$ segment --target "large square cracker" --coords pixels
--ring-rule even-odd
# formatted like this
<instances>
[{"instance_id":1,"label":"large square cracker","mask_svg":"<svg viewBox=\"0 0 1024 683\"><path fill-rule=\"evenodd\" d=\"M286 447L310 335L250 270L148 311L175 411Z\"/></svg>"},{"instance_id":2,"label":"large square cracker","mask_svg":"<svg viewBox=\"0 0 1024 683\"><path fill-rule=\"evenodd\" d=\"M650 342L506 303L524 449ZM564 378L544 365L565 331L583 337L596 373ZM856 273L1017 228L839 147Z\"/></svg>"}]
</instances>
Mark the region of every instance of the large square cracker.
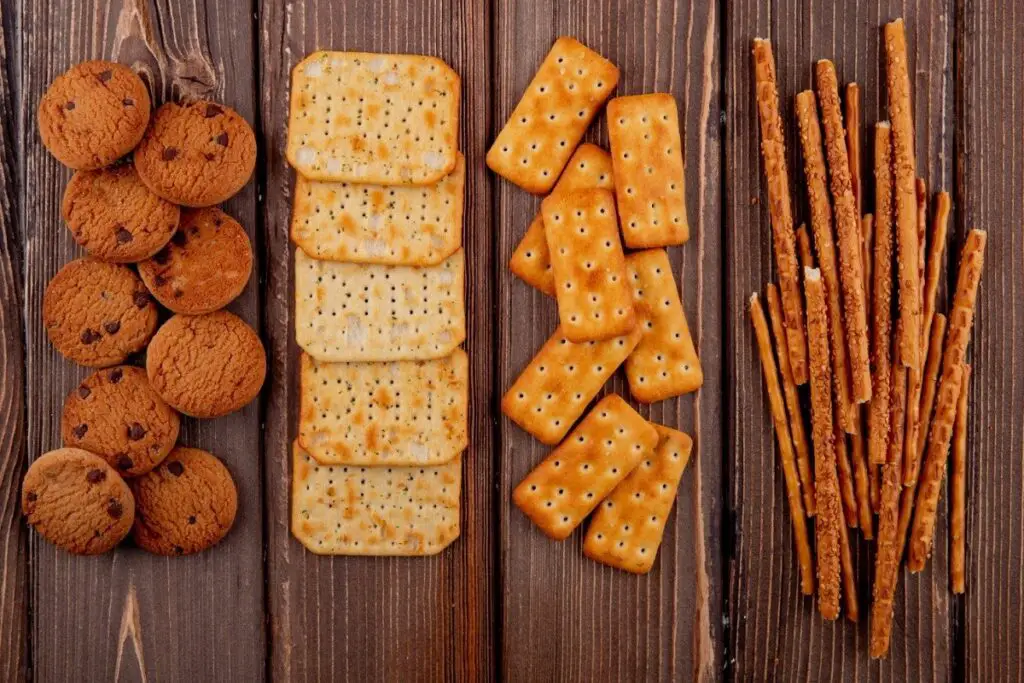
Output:
<instances>
[{"instance_id":1,"label":"large square cracker","mask_svg":"<svg viewBox=\"0 0 1024 683\"><path fill-rule=\"evenodd\" d=\"M615 98L609 103L607 117L619 213L625 245L635 249L677 245L688 241L689 232L685 203L685 183L682 147L676 102L671 94L648 94Z\"/></svg>"},{"instance_id":2,"label":"large square cracker","mask_svg":"<svg viewBox=\"0 0 1024 683\"><path fill-rule=\"evenodd\" d=\"M503 397L501 406L503 413L543 443L550 445L557 444L585 410L588 404L635 347L641 336L639 326L628 335L598 342L573 343L566 339L559 327L529 363Z\"/></svg>"},{"instance_id":3,"label":"large square cracker","mask_svg":"<svg viewBox=\"0 0 1024 683\"><path fill-rule=\"evenodd\" d=\"M584 189L549 197L542 204L546 238L550 249L560 321L564 333L569 340L575 342L606 339L628 333L635 327L632 287L627 280L625 263L616 216L614 195L607 189Z\"/></svg>"},{"instance_id":4,"label":"large square cracker","mask_svg":"<svg viewBox=\"0 0 1024 683\"><path fill-rule=\"evenodd\" d=\"M289 162L300 174L310 179L361 183L426 185L436 183L456 166L460 88L460 77L442 60L429 56L320 51L311 54L293 68L286 154Z\"/></svg>"},{"instance_id":5,"label":"large square cracker","mask_svg":"<svg viewBox=\"0 0 1024 683\"><path fill-rule=\"evenodd\" d=\"M424 360L448 356L465 339L464 282L464 252L460 249L438 265L426 267L396 266L344 263L311 259L300 249L295 249L295 331L297 344L318 360L339 362L358 361Z\"/></svg>"},{"instance_id":6,"label":"large square cracker","mask_svg":"<svg viewBox=\"0 0 1024 683\"><path fill-rule=\"evenodd\" d=\"M556 41L489 151L485 160L492 170L531 193L544 194L550 191L602 103L606 100L618 82L619 70L609 61L573 38L561 37Z\"/></svg>"},{"instance_id":7,"label":"large square cracker","mask_svg":"<svg viewBox=\"0 0 1024 683\"><path fill-rule=\"evenodd\" d=\"M543 215L539 211L531 223L526 233L513 253L509 263L510 270L528 284L551 296L555 295L554 277L552 272L549 252L544 230ZM595 188L614 189L614 184L611 158L605 150L591 143L584 143L578 147L552 191L550 196L579 189Z\"/></svg>"},{"instance_id":8,"label":"large square cracker","mask_svg":"<svg viewBox=\"0 0 1024 683\"><path fill-rule=\"evenodd\" d=\"M584 552L587 557L610 566L638 574L647 573L652 567L661 543L667 518L675 502L679 481L688 463L692 447L692 439L684 433L659 425L654 425L659 435L659 442L653 453L636 467L598 508L591 520L584 543Z\"/></svg>"},{"instance_id":9,"label":"large square cracker","mask_svg":"<svg viewBox=\"0 0 1024 683\"><path fill-rule=\"evenodd\" d=\"M312 181L299 175L296 179L290 238L312 258L350 262L424 266L438 264L461 246L464 197L465 161L460 153L455 169L436 184L427 186L393 186Z\"/></svg>"},{"instance_id":10,"label":"large square cracker","mask_svg":"<svg viewBox=\"0 0 1024 683\"><path fill-rule=\"evenodd\" d=\"M463 349L456 349L451 356L434 360L416 361L332 363L318 361L306 354L302 354L300 372L300 418L298 441L320 464L383 465L420 466L442 464L454 458L468 446L468 359Z\"/></svg>"},{"instance_id":11,"label":"large square cracker","mask_svg":"<svg viewBox=\"0 0 1024 683\"><path fill-rule=\"evenodd\" d=\"M667 253L661 249L631 253L626 259L629 279L633 285L636 314L643 337L626 362L626 371L631 393L637 400L649 403L694 391L703 384L702 370L687 323Z\"/></svg>"},{"instance_id":12,"label":"large square cracker","mask_svg":"<svg viewBox=\"0 0 1024 683\"><path fill-rule=\"evenodd\" d=\"M311 552L323 555L423 556L436 554L452 543L460 532L461 457L436 467L364 467L339 465L329 466L320 465L295 442L293 448L291 529L294 536Z\"/></svg>"},{"instance_id":13,"label":"large square cracker","mask_svg":"<svg viewBox=\"0 0 1024 683\"><path fill-rule=\"evenodd\" d=\"M548 536L557 540L565 539L599 503L645 458L649 458L658 441L658 431L617 395L611 394L598 403L563 443L550 453L513 491L513 502Z\"/></svg>"}]
</instances>

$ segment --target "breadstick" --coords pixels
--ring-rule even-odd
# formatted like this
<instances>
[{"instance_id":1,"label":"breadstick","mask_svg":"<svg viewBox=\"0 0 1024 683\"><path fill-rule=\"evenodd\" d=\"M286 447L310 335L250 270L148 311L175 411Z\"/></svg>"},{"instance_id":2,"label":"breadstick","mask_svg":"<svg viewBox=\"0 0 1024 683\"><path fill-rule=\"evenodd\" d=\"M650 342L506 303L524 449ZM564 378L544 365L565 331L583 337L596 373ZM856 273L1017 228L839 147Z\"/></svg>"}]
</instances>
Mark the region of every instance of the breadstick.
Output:
<instances>
[{"instance_id":1,"label":"breadstick","mask_svg":"<svg viewBox=\"0 0 1024 683\"><path fill-rule=\"evenodd\" d=\"M845 525L839 524L842 589L847 619L855 623L859 620L859 612L856 585L857 580L852 558L852 554L850 545L849 532Z\"/></svg>"},{"instance_id":2,"label":"breadstick","mask_svg":"<svg viewBox=\"0 0 1024 683\"><path fill-rule=\"evenodd\" d=\"M815 525L819 590L819 612L828 620L837 619L839 612L840 578L840 542L843 523L833 438L831 387L827 310L825 292L819 269L804 269L804 280L807 308L812 418L812 437L814 449L817 516Z\"/></svg>"},{"instance_id":3,"label":"breadstick","mask_svg":"<svg viewBox=\"0 0 1024 683\"><path fill-rule=\"evenodd\" d=\"M865 454L865 440L862 428L860 410L855 410L854 416L856 432L851 436L850 454L853 466L855 491L859 521L858 525L864 538L873 539L873 529L872 510L869 495L869 478L868 467Z\"/></svg>"},{"instance_id":4,"label":"breadstick","mask_svg":"<svg viewBox=\"0 0 1024 683\"><path fill-rule=\"evenodd\" d=\"M834 446L842 507L846 523L849 527L857 528L859 519L857 501L854 486L854 478L851 466L846 436L845 432L838 426L838 415L836 415ZM838 406L834 404L837 414Z\"/></svg>"},{"instance_id":5,"label":"breadstick","mask_svg":"<svg viewBox=\"0 0 1024 683\"><path fill-rule=\"evenodd\" d=\"M836 416L840 427L848 433L853 431L853 414L854 403L851 395L849 366L840 292L840 276L832 230L832 210L828 195L826 166L823 152L821 131L813 92L808 90L798 94L795 101L806 177L812 229L827 297L833 366L832 373L837 405Z\"/></svg>"},{"instance_id":6,"label":"breadstick","mask_svg":"<svg viewBox=\"0 0 1024 683\"><path fill-rule=\"evenodd\" d=\"M867 311L863 277L860 221L853 196L849 165L839 104L838 83L834 66L829 60L821 60L816 63L817 93L822 115L830 177L830 185L834 206L843 304L852 400L859 403L869 400L872 392L867 331Z\"/></svg>"},{"instance_id":7,"label":"breadstick","mask_svg":"<svg viewBox=\"0 0 1024 683\"><path fill-rule=\"evenodd\" d=\"M949 193L941 192L936 195L935 208L932 219L932 236L928 252L923 299L923 320L922 325L923 337L926 341L931 335L931 327L935 314L937 292L947 235L948 221L951 209L951 199Z\"/></svg>"},{"instance_id":8,"label":"breadstick","mask_svg":"<svg viewBox=\"0 0 1024 683\"><path fill-rule=\"evenodd\" d=\"M803 269L808 267L815 268L813 253L811 247L809 233L807 232L806 225L802 223L798 229L796 234L797 244L800 265Z\"/></svg>"},{"instance_id":9,"label":"breadstick","mask_svg":"<svg viewBox=\"0 0 1024 683\"><path fill-rule=\"evenodd\" d=\"M800 484L790 431L787 425L783 396L769 338L768 326L757 295L753 293L750 298L750 315L756 338L764 377L767 386L770 406L779 448L779 455L783 470L801 575L801 589L804 594L813 594L814 583L811 553L806 526L806 519L800 493ZM779 355L785 357L785 349L779 346Z\"/></svg>"},{"instance_id":10,"label":"breadstick","mask_svg":"<svg viewBox=\"0 0 1024 683\"><path fill-rule=\"evenodd\" d=\"M796 386L793 380L789 363L780 296L777 288L772 282L767 285L767 296L769 316L775 340L778 362L781 374L786 405L789 414L790 430L797 457L797 466L804 499L804 505L808 517L813 517L815 513L815 498L813 476L810 463L810 453Z\"/></svg>"},{"instance_id":11,"label":"breadstick","mask_svg":"<svg viewBox=\"0 0 1024 683\"><path fill-rule=\"evenodd\" d=\"M845 106L846 142L851 178L851 188L854 197L857 217L863 216L862 208L861 159L860 127L861 123L860 106L861 102L860 89L857 83L852 82L847 84L845 91Z\"/></svg>"},{"instance_id":12,"label":"breadstick","mask_svg":"<svg viewBox=\"0 0 1024 683\"><path fill-rule=\"evenodd\" d=\"M757 105L762 139L761 148L764 164L776 262L785 317L788 348L793 377L798 386L808 381L807 355L807 343L804 330L803 307L799 281L791 198L789 185L784 132L780 111L775 64L770 42L763 39L755 39L753 43Z\"/></svg>"},{"instance_id":13,"label":"breadstick","mask_svg":"<svg viewBox=\"0 0 1024 683\"><path fill-rule=\"evenodd\" d=\"M942 314L936 314L931 325L931 337L925 367L924 387L922 397L920 414L922 422L921 434L926 436L929 432L930 420L936 393L938 373L940 367L942 348L947 322L946 316ZM927 442L927 438L920 438L918 445L917 459L918 465L923 457ZM916 471L913 478L916 483Z\"/></svg>"},{"instance_id":14,"label":"breadstick","mask_svg":"<svg viewBox=\"0 0 1024 683\"><path fill-rule=\"evenodd\" d=\"M963 366L962 382L954 426L951 484L951 511L950 515L951 537L950 573L953 593L962 594L965 590L965 558L966 472L968 403L969 383L972 368L968 365Z\"/></svg>"},{"instance_id":15,"label":"breadstick","mask_svg":"<svg viewBox=\"0 0 1024 683\"><path fill-rule=\"evenodd\" d=\"M970 232L961 255L956 291L949 317L947 338L936 402L936 411L931 425L927 452L920 478L909 542L908 568L914 573L922 570L931 551L934 538L935 515L946 468L946 462L961 384L962 368L967 347L970 340L978 288L983 267L986 232L974 229Z\"/></svg>"},{"instance_id":16,"label":"breadstick","mask_svg":"<svg viewBox=\"0 0 1024 683\"><path fill-rule=\"evenodd\" d=\"M862 260L864 267L865 299L870 311L872 303L873 251L874 229L874 215L869 213L862 216L861 223L862 255ZM872 331L872 316L868 314L868 330L869 340L871 339Z\"/></svg>"},{"instance_id":17,"label":"breadstick","mask_svg":"<svg viewBox=\"0 0 1024 683\"><path fill-rule=\"evenodd\" d=\"M880 471L881 466L869 463L869 489L872 511L877 515L880 510L881 494Z\"/></svg>"},{"instance_id":18,"label":"breadstick","mask_svg":"<svg viewBox=\"0 0 1024 683\"><path fill-rule=\"evenodd\" d=\"M905 336L900 342L902 363L914 368L920 367L921 312L919 278L917 271L919 245L916 232L917 210L915 187L916 168L910 82L908 70L905 29L902 18L885 25L884 32L888 94L888 108L892 126L893 165L895 178L894 189L898 254L899 310L904 323Z\"/></svg>"},{"instance_id":19,"label":"breadstick","mask_svg":"<svg viewBox=\"0 0 1024 683\"><path fill-rule=\"evenodd\" d=\"M918 442L923 439L920 435L920 405L924 375L924 362L918 368L910 367L908 374L908 384L906 430L904 445L904 486L913 482L908 477L916 477L918 466L917 456ZM918 272L921 292L923 298L925 272L927 187L923 178L917 178L915 185L917 204ZM923 347L922 356L927 352L927 347ZM928 339L923 339L921 343L925 344Z\"/></svg>"},{"instance_id":20,"label":"breadstick","mask_svg":"<svg viewBox=\"0 0 1024 683\"><path fill-rule=\"evenodd\" d=\"M876 466L886 461L888 448L890 409L888 400L891 382L892 325L891 320L893 221L891 151L891 131L888 122L880 122L875 127L874 146L876 194L872 299L873 314L872 357L874 364L874 393L882 399L871 403L868 421L869 442L868 447L869 462Z\"/></svg>"}]
</instances>

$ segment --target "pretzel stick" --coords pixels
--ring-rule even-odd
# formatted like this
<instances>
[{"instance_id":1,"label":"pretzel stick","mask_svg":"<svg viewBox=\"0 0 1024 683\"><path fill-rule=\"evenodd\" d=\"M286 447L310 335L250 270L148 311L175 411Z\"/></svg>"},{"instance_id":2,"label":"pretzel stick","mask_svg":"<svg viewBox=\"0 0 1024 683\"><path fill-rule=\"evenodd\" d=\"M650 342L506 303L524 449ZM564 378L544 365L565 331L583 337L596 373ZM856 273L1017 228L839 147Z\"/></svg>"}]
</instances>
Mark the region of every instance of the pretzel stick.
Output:
<instances>
[{"instance_id":1,"label":"pretzel stick","mask_svg":"<svg viewBox=\"0 0 1024 683\"><path fill-rule=\"evenodd\" d=\"M797 391L790 369L779 291L773 282L767 285L767 297L769 316L777 350L778 363L781 373L785 402L789 417L790 431L795 449L797 466L804 499L804 506L808 517L813 517L815 513L815 498L813 476L810 463L810 453Z\"/></svg>"},{"instance_id":2,"label":"pretzel stick","mask_svg":"<svg viewBox=\"0 0 1024 683\"><path fill-rule=\"evenodd\" d=\"M869 464L869 491L872 511L877 515L880 510L881 498L880 465Z\"/></svg>"},{"instance_id":3,"label":"pretzel stick","mask_svg":"<svg viewBox=\"0 0 1024 683\"><path fill-rule=\"evenodd\" d=\"M851 178L851 188L855 202L856 216L859 218L863 216L862 205L860 128L861 122L860 106L861 102L860 89L857 83L853 82L847 84L845 91L845 129L847 152Z\"/></svg>"},{"instance_id":4,"label":"pretzel stick","mask_svg":"<svg viewBox=\"0 0 1024 683\"><path fill-rule=\"evenodd\" d=\"M788 177L784 132L780 111L775 64L770 41L756 38L753 43L757 105L762 139L761 148L764 164L776 262L785 318L788 348L793 377L798 386L808 381L807 344L804 330L803 309L799 281L791 198Z\"/></svg>"},{"instance_id":5,"label":"pretzel stick","mask_svg":"<svg viewBox=\"0 0 1024 683\"><path fill-rule=\"evenodd\" d=\"M809 234L807 231L805 224L801 224L796 233L797 246L800 264L802 268L815 268L813 253L811 247Z\"/></svg>"},{"instance_id":6,"label":"pretzel stick","mask_svg":"<svg viewBox=\"0 0 1024 683\"><path fill-rule=\"evenodd\" d=\"M969 385L972 368L968 365L963 366L962 383L954 425L951 483L951 538L950 571L953 593L960 594L965 593L965 558L966 472L968 403Z\"/></svg>"},{"instance_id":7,"label":"pretzel stick","mask_svg":"<svg viewBox=\"0 0 1024 683\"><path fill-rule=\"evenodd\" d=\"M842 589L847 619L855 623L859 620L859 612L856 585L857 579L853 563L848 528L841 523L839 527L840 535L840 553Z\"/></svg>"},{"instance_id":8,"label":"pretzel stick","mask_svg":"<svg viewBox=\"0 0 1024 683\"><path fill-rule=\"evenodd\" d=\"M874 215L869 213L862 216L861 221L862 260L864 271L865 297L868 306L867 327L870 342L872 335L872 316L870 315L872 303L873 265L873 255L872 248L874 236Z\"/></svg>"},{"instance_id":9,"label":"pretzel stick","mask_svg":"<svg viewBox=\"0 0 1024 683\"><path fill-rule=\"evenodd\" d=\"M938 373L940 367L942 348L947 322L946 316L942 314L936 314L931 325L931 336L928 354L926 359L924 385L921 412L922 427L921 434L928 435L931 415L936 393ZM919 439L917 456L918 464L923 457L927 443L927 439ZM914 480L916 484L916 476Z\"/></svg>"},{"instance_id":10,"label":"pretzel stick","mask_svg":"<svg viewBox=\"0 0 1024 683\"><path fill-rule=\"evenodd\" d=\"M894 191L897 227L899 300L900 317L904 320L905 337L900 342L902 363L918 369L921 364L920 354L921 314L919 278L917 268L919 244L916 233L917 209L915 189L916 166L911 95L904 24L901 18L885 25L884 32L888 94L888 108L892 126L893 163L895 178Z\"/></svg>"},{"instance_id":11,"label":"pretzel stick","mask_svg":"<svg viewBox=\"0 0 1024 683\"><path fill-rule=\"evenodd\" d=\"M838 83L834 66L829 60L819 60L816 65L817 89L819 103L821 107L837 232L840 272L852 400L861 404L870 398L872 390L868 347L867 314L863 276L860 224L852 191L852 183L839 102Z\"/></svg>"},{"instance_id":12,"label":"pretzel stick","mask_svg":"<svg viewBox=\"0 0 1024 683\"><path fill-rule=\"evenodd\" d=\"M868 423L869 441L868 448L869 462L876 466L887 460L890 413L889 401L891 380L892 327L891 318L893 225L891 150L891 130L887 121L876 124L874 142L876 197L873 284L872 290L873 310L872 358L874 362L874 391L882 400L871 402Z\"/></svg>"},{"instance_id":13,"label":"pretzel stick","mask_svg":"<svg viewBox=\"0 0 1024 683\"><path fill-rule=\"evenodd\" d=\"M819 262L827 296L829 323L832 333L831 342L833 369L832 373L836 397L836 416L840 427L847 433L854 431L853 411L854 404L849 383L850 374L840 293L841 289L839 269L832 231L832 214L827 185L827 175L816 102L812 91L803 91L796 96L796 108L803 154L812 229L814 233Z\"/></svg>"},{"instance_id":14,"label":"pretzel stick","mask_svg":"<svg viewBox=\"0 0 1024 683\"><path fill-rule=\"evenodd\" d=\"M918 467L918 443L921 439L920 432L920 405L924 376L924 362L918 368L909 368L906 426L906 434L904 444L904 465L903 476L904 486L908 486L916 480ZM918 268L920 288L923 296L925 272L927 187L923 179L918 178L915 185L917 202L917 231L919 247L918 254ZM927 346L922 349L922 355L927 352ZM923 339L920 343L924 344L929 340Z\"/></svg>"},{"instance_id":15,"label":"pretzel stick","mask_svg":"<svg viewBox=\"0 0 1024 683\"><path fill-rule=\"evenodd\" d=\"M855 410L854 418L856 431L851 437L850 453L854 472L854 482L859 520L858 525L864 538L873 539L873 529L872 510L869 495L869 478L868 467L865 454L865 441L861 424L860 410Z\"/></svg>"},{"instance_id":16,"label":"pretzel stick","mask_svg":"<svg viewBox=\"0 0 1024 683\"><path fill-rule=\"evenodd\" d=\"M787 424L784 403L774 359L766 320L756 293L750 297L750 312L760 355L763 373L768 391L769 401L779 447L779 454L783 469L801 576L801 589L804 594L813 594L814 581L810 547L806 527L806 519L800 493L800 485L790 432ZM780 356L785 356L785 348L779 347Z\"/></svg>"},{"instance_id":17,"label":"pretzel stick","mask_svg":"<svg viewBox=\"0 0 1024 683\"><path fill-rule=\"evenodd\" d=\"M834 446L833 413L831 390L828 317L825 292L819 269L804 269L804 284L807 308L812 418L812 437L814 449L817 515L815 519L816 547L818 560L819 610L823 617L829 620L837 619L839 612L840 576L840 550L841 528L843 524Z\"/></svg>"},{"instance_id":18,"label":"pretzel stick","mask_svg":"<svg viewBox=\"0 0 1024 683\"><path fill-rule=\"evenodd\" d=\"M983 267L986 232L974 229L970 232L961 255L956 291L949 317L947 339L943 359L942 373L938 389L936 411L932 422L928 447L919 483L913 522L911 527L908 566L911 572L920 572L930 554L934 537L935 516L946 468L946 463L961 384L962 367L970 339L978 288Z\"/></svg>"},{"instance_id":19,"label":"pretzel stick","mask_svg":"<svg viewBox=\"0 0 1024 683\"><path fill-rule=\"evenodd\" d=\"M923 339L927 340L931 335L931 327L935 314L937 293L942 263L942 259L946 245L948 222L951 209L951 199L949 193L941 192L936 195L935 208L932 219L932 236L928 253L923 299Z\"/></svg>"}]
</instances>

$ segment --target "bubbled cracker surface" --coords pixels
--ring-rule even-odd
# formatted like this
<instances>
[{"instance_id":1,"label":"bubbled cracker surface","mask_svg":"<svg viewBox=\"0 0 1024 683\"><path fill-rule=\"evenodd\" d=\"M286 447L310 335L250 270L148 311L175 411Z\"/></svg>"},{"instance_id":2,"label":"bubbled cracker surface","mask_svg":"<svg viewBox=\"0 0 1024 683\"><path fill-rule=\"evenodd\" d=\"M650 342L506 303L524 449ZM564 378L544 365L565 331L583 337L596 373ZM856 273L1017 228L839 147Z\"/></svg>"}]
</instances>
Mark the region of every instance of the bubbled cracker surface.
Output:
<instances>
[{"instance_id":1,"label":"bubbled cracker surface","mask_svg":"<svg viewBox=\"0 0 1024 683\"><path fill-rule=\"evenodd\" d=\"M702 369L694 346L667 253L659 249L633 253L626 258L630 281L633 285L635 305L642 337L636 348L626 361L626 371L632 396L641 401L652 402L693 391L700 387L703 381Z\"/></svg>"},{"instance_id":2,"label":"bubbled cracker surface","mask_svg":"<svg viewBox=\"0 0 1024 683\"><path fill-rule=\"evenodd\" d=\"M550 191L601 105L611 93L618 80L619 72L615 65L572 38L562 37L556 41L487 154L487 164L494 171L529 192L540 194Z\"/></svg>"},{"instance_id":3,"label":"bubbled cracker surface","mask_svg":"<svg viewBox=\"0 0 1024 683\"><path fill-rule=\"evenodd\" d=\"M388 465L433 465L448 462L468 446L468 360L464 351L456 349L451 356L436 360L416 361L333 363L320 362L305 354L301 357L299 444L321 464Z\"/></svg>"},{"instance_id":4,"label":"bubbled cracker surface","mask_svg":"<svg viewBox=\"0 0 1024 683\"><path fill-rule=\"evenodd\" d=\"M633 249L677 245L687 241L689 234L685 203L685 186L682 147L676 102L669 94L651 94L616 98L608 104L609 137L616 181L616 195L625 244Z\"/></svg>"},{"instance_id":5,"label":"bubbled cracker surface","mask_svg":"<svg viewBox=\"0 0 1024 683\"><path fill-rule=\"evenodd\" d=\"M322 261L309 258L300 248L295 251L295 292L296 340L300 347L318 360L339 362L360 361L419 360L443 357L450 354L465 338L464 279L464 254L461 249L438 265L426 267L371 265Z\"/></svg>"},{"instance_id":6,"label":"bubbled cracker surface","mask_svg":"<svg viewBox=\"0 0 1024 683\"><path fill-rule=\"evenodd\" d=\"M512 501L546 534L558 540L568 537L590 512L646 457L650 456L658 441L656 430L618 396L613 394L602 399L572 433L515 488Z\"/></svg>"},{"instance_id":7,"label":"bubbled cracker surface","mask_svg":"<svg viewBox=\"0 0 1024 683\"><path fill-rule=\"evenodd\" d=\"M312 258L339 261L404 265L434 265L445 259L461 246L465 174L465 161L460 153L455 169L436 184L421 186L392 186L311 181L299 175L296 180L291 229L291 239Z\"/></svg>"},{"instance_id":8,"label":"bubbled cracker surface","mask_svg":"<svg viewBox=\"0 0 1024 683\"><path fill-rule=\"evenodd\" d=\"M286 153L289 163L302 175L310 179L362 183L425 185L435 183L452 171L456 164L460 78L448 65L435 57L345 52L314 52L292 70L290 115Z\"/></svg>"},{"instance_id":9,"label":"bubbled cracker surface","mask_svg":"<svg viewBox=\"0 0 1024 683\"><path fill-rule=\"evenodd\" d=\"M293 450L291 527L293 535L310 551L324 555L431 555L440 552L458 537L460 530L461 457L434 467L366 467L339 465L321 466L296 443Z\"/></svg>"},{"instance_id":10,"label":"bubbled cracker surface","mask_svg":"<svg viewBox=\"0 0 1024 683\"><path fill-rule=\"evenodd\" d=\"M592 559L633 573L646 573L653 566L663 535L666 522L675 501L679 481L690 457L693 442L687 434L659 425L654 425L659 437L658 446L614 490L599 506L590 523L584 545L584 553Z\"/></svg>"},{"instance_id":11,"label":"bubbled cracker surface","mask_svg":"<svg viewBox=\"0 0 1024 683\"><path fill-rule=\"evenodd\" d=\"M640 329L634 329L630 334L603 341L575 343L569 341L559 327L524 369L502 399L502 412L544 444L556 445L582 414L588 404L635 347L641 336Z\"/></svg>"}]
</instances>

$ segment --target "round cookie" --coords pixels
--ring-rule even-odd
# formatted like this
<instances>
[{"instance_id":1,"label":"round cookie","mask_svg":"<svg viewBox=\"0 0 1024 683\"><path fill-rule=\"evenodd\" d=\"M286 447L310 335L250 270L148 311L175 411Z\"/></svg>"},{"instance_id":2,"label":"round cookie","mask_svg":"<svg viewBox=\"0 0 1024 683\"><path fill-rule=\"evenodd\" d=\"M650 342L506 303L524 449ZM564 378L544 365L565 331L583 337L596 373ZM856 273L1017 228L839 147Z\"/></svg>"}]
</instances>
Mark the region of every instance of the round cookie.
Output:
<instances>
[{"instance_id":1,"label":"round cookie","mask_svg":"<svg viewBox=\"0 0 1024 683\"><path fill-rule=\"evenodd\" d=\"M74 66L54 80L40 100L37 117L40 136L45 147L64 165L73 169L97 169L109 165L135 148L145 133L150 117L151 103L149 93L143 81L127 66L106 61L87 61Z\"/></svg>"},{"instance_id":2,"label":"round cookie","mask_svg":"<svg viewBox=\"0 0 1024 683\"><path fill-rule=\"evenodd\" d=\"M134 154L136 167L142 180L158 195L174 203L191 207L206 207L223 202L238 192L253 174L256 158L256 141L252 128L237 112L226 106L206 101L198 101L188 104L167 103L158 108L149 129Z\"/></svg>"},{"instance_id":3,"label":"round cookie","mask_svg":"<svg viewBox=\"0 0 1024 683\"><path fill-rule=\"evenodd\" d=\"M103 553L117 545L131 530L135 514L135 504L131 491L123 479L99 456L77 448L63 448L45 453L31 464L24 478L22 494L22 510L29 524L48 541L74 554L91 555Z\"/></svg>"},{"instance_id":4,"label":"round cookie","mask_svg":"<svg viewBox=\"0 0 1024 683\"><path fill-rule=\"evenodd\" d=\"M260 338L246 322L226 310L198 316L175 315L159 329L148 348L146 366L150 384L167 403L186 415L203 418L218 417L242 408L258 395L266 375L265 351Z\"/></svg>"},{"instance_id":5,"label":"round cookie","mask_svg":"<svg viewBox=\"0 0 1024 683\"><path fill-rule=\"evenodd\" d=\"M119 263L138 262L158 252L171 238L179 224L180 208L152 193L141 181L132 164L123 164L112 168L75 172L65 190L62 205L62 215L76 241L90 254L101 260Z\"/></svg>"},{"instance_id":6,"label":"round cookie","mask_svg":"<svg viewBox=\"0 0 1024 683\"><path fill-rule=\"evenodd\" d=\"M149 473L133 480L131 484L137 503L137 511L132 532L133 538L138 546L152 553L163 555L185 555L199 552L215 545L227 534L234 522L237 510L237 491L230 473L224 464L213 455L200 449L176 447L161 465Z\"/></svg>"},{"instance_id":7,"label":"round cookie","mask_svg":"<svg viewBox=\"0 0 1024 683\"><path fill-rule=\"evenodd\" d=\"M62 414L61 431L64 445L85 449L102 457L124 477L138 476L150 471L162 461L175 445L179 432L180 420L178 414L165 403L150 386L146 373L141 367L118 366L93 373L66 397Z\"/></svg>"},{"instance_id":8,"label":"round cookie","mask_svg":"<svg viewBox=\"0 0 1024 683\"><path fill-rule=\"evenodd\" d=\"M170 242L157 254L139 264L139 274L155 298L173 312L193 315L211 312L224 307L242 292L251 274L253 257L249 238L239 223L219 209L211 207L183 212L180 228Z\"/></svg>"},{"instance_id":9,"label":"round cookie","mask_svg":"<svg viewBox=\"0 0 1024 683\"><path fill-rule=\"evenodd\" d=\"M90 258L80 258L65 265L48 284L43 298L42 317L48 337L59 352L70 360L89 367L106 367L123 362L128 355L142 349L152 336L157 324L157 309L144 285L135 273L125 266L106 263Z\"/></svg>"}]
</instances>

